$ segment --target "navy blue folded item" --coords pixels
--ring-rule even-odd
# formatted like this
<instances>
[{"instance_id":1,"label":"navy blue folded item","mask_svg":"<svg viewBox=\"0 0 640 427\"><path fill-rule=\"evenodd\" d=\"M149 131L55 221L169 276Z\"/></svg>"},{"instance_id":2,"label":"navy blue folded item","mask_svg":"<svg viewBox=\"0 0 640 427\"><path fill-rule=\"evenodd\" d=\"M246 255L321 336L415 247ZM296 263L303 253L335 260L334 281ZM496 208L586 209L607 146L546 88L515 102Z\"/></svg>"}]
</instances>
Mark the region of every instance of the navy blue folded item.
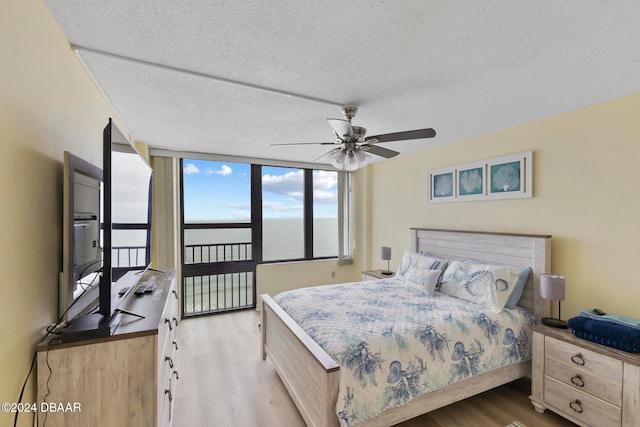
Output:
<instances>
[{"instance_id":1,"label":"navy blue folded item","mask_svg":"<svg viewBox=\"0 0 640 427\"><path fill-rule=\"evenodd\" d=\"M636 351L640 350L640 330L627 326L605 321L600 321L586 317L577 316L572 318L567 321L567 326L571 329L585 332L592 335L604 338L613 342L618 342L630 345Z\"/></svg>"},{"instance_id":2,"label":"navy blue folded item","mask_svg":"<svg viewBox=\"0 0 640 427\"><path fill-rule=\"evenodd\" d=\"M612 340L608 338L592 334L588 332L576 329L572 329L572 333L577 337L583 339L603 345L617 349L629 352L640 353L640 347L634 345L630 343Z\"/></svg>"},{"instance_id":3,"label":"navy blue folded item","mask_svg":"<svg viewBox=\"0 0 640 427\"><path fill-rule=\"evenodd\" d=\"M640 331L640 319L632 318L631 317L614 314L595 315L594 310L580 310L579 316L583 317L587 317L595 320L602 321L607 321L632 327Z\"/></svg>"}]
</instances>

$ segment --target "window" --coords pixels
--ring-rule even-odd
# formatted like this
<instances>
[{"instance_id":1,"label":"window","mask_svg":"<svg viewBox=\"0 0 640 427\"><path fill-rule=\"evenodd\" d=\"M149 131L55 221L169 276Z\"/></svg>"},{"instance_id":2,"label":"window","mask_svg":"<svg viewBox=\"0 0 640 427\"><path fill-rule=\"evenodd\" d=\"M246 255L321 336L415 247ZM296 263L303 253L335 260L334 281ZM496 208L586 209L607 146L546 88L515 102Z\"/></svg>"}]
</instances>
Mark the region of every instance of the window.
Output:
<instances>
[{"instance_id":1,"label":"window","mask_svg":"<svg viewBox=\"0 0 640 427\"><path fill-rule=\"evenodd\" d=\"M338 256L338 173L333 171L329 171L313 170L313 177L313 253L314 257Z\"/></svg>"},{"instance_id":2,"label":"window","mask_svg":"<svg viewBox=\"0 0 640 427\"><path fill-rule=\"evenodd\" d=\"M251 165L240 163L220 162L204 160L188 160L184 159L183 167L184 222L192 224L207 223L251 222Z\"/></svg>"},{"instance_id":3,"label":"window","mask_svg":"<svg viewBox=\"0 0 640 427\"><path fill-rule=\"evenodd\" d=\"M183 252L182 262L183 284L183 316L188 316L255 307L255 274L257 262L267 262L339 257L339 221L338 172L204 160L182 159L182 220Z\"/></svg>"},{"instance_id":4,"label":"window","mask_svg":"<svg viewBox=\"0 0 640 427\"><path fill-rule=\"evenodd\" d=\"M278 167L262 167L262 206L263 228L263 260L267 261L291 259L301 259L305 257L304 212L304 170Z\"/></svg>"},{"instance_id":5,"label":"window","mask_svg":"<svg viewBox=\"0 0 640 427\"><path fill-rule=\"evenodd\" d=\"M112 227L111 235L112 241L112 265L116 279L130 269L144 267L150 262L149 209L151 170L147 164L134 152L124 152L113 150L112 155Z\"/></svg>"},{"instance_id":6,"label":"window","mask_svg":"<svg viewBox=\"0 0 640 427\"><path fill-rule=\"evenodd\" d=\"M255 268L254 223L252 219L252 166L248 164L199 160L184 160L182 170L183 208L183 316L189 316L255 307Z\"/></svg>"}]
</instances>

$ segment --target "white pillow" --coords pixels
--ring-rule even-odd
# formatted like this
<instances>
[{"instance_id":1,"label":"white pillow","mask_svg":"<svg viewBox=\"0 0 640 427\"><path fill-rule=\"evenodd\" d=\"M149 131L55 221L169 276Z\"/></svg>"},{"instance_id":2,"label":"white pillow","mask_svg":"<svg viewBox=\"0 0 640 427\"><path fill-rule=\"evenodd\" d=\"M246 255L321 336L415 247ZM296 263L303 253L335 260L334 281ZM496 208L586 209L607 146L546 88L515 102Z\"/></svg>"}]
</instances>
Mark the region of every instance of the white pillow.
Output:
<instances>
[{"instance_id":1,"label":"white pillow","mask_svg":"<svg viewBox=\"0 0 640 427\"><path fill-rule=\"evenodd\" d=\"M496 312L501 312L519 280L522 269L507 266L491 265L466 262L454 261L449 264L443 275L440 291L446 294L485 306Z\"/></svg>"},{"instance_id":2,"label":"white pillow","mask_svg":"<svg viewBox=\"0 0 640 427\"><path fill-rule=\"evenodd\" d=\"M415 267L411 267L405 276L405 285L419 289L431 295L435 294L436 285L441 274L440 270L437 269L433 270L428 270Z\"/></svg>"},{"instance_id":3,"label":"white pillow","mask_svg":"<svg viewBox=\"0 0 640 427\"><path fill-rule=\"evenodd\" d=\"M439 259L419 254L406 249L397 270L396 277L399 278L405 278L411 267L415 267L426 270L430 270L439 269L440 263Z\"/></svg>"}]
</instances>

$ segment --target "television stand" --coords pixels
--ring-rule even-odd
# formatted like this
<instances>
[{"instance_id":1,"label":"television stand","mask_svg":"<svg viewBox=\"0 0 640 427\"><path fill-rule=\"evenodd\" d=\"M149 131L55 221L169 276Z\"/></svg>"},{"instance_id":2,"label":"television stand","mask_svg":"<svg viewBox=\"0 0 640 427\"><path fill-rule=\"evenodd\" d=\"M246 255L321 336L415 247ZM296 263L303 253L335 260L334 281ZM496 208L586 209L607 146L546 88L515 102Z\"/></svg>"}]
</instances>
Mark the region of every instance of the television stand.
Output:
<instances>
[{"instance_id":1,"label":"television stand","mask_svg":"<svg viewBox=\"0 0 640 427\"><path fill-rule=\"evenodd\" d=\"M180 371L181 347L179 333L180 313L175 270L168 270L162 275L157 274L157 288L152 297L131 298L122 307L130 316L118 316L109 323L114 330L109 336L70 343L59 343L55 338L37 345L37 401L39 409L42 403L79 403L81 411L48 411L46 418L39 413L37 419L39 427L49 426L82 427L93 425L116 426L170 427L175 424L173 420L176 384L182 376ZM140 276L129 271L113 289L113 298L117 298L118 287L131 286ZM96 319L101 316L90 316Z\"/></svg>"},{"instance_id":2,"label":"television stand","mask_svg":"<svg viewBox=\"0 0 640 427\"><path fill-rule=\"evenodd\" d=\"M99 313L93 313L76 317L62 330L60 338L62 343L69 343L93 339L108 337L111 335L110 319Z\"/></svg>"}]
</instances>

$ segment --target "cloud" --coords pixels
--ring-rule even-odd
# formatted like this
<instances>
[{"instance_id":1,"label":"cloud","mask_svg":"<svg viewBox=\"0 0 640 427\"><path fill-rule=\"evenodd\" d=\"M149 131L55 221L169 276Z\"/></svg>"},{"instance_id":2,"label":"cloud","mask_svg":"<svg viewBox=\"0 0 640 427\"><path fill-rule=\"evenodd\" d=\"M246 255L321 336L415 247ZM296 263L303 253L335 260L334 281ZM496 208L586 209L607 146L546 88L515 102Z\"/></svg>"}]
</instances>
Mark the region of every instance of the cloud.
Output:
<instances>
[{"instance_id":1,"label":"cloud","mask_svg":"<svg viewBox=\"0 0 640 427\"><path fill-rule=\"evenodd\" d=\"M282 175L263 175L262 180L263 186L263 190L269 192L290 197L295 200L302 202L304 199L304 172L301 170L295 170ZM319 203L337 203L337 173L329 171L314 171L313 176L314 202Z\"/></svg>"},{"instance_id":2,"label":"cloud","mask_svg":"<svg viewBox=\"0 0 640 427\"><path fill-rule=\"evenodd\" d=\"M192 163L189 163L185 164L183 172L188 175L192 174L196 174L200 172L199 168L194 164Z\"/></svg>"},{"instance_id":3,"label":"cloud","mask_svg":"<svg viewBox=\"0 0 640 427\"><path fill-rule=\"evenodd\" d=\"M333 204L337 203L337 191L314 190L313 195L313 199L314 203L320 203Z\"/></svg>"},{"instance_id":4,"label":"cloud","mask_svg":"<svg viewBox=\"0 0 640 427\"><path fill-rule=\"evenodd\" d=\"M273 175L265 174L262 178L263 191L269 192L277 194L290 196L300 200L303 190L304 175L303 170L295 170L282 175Z\"/></svg>"},{"instance_id":5,"label":"cloud","mask_svg":"<svg viewBox=\"0 0 640 427\"><path fill-rule=\"evenodd\" d=\"M338 185L337 184L337 172L317 170L313 172L313 186L314 190L326 190Z\"/></svg>"},{"instance_id":6,"label":"cloud","mask_svg":"<svg viewBox=\"0 0 640 427\"><path fill-rule=\"evenodd\" d=\"M232 168L225 164L223 164L219 170L212 172L219 175L226 176L230 175L232 172Z\"/></svg>"}]
</instances>

